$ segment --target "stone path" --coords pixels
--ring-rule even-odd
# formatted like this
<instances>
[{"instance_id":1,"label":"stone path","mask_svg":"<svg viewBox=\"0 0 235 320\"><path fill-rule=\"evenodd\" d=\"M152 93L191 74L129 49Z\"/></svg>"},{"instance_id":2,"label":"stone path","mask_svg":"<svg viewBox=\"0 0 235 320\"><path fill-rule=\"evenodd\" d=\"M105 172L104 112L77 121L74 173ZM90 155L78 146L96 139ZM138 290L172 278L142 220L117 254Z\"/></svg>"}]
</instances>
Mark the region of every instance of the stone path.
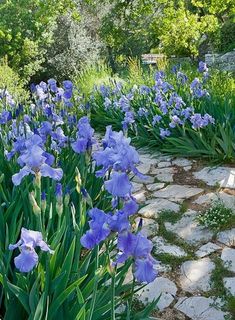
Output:
<instances>
[{"instance_id":1,"label":"stone path","mask_svg":"<svg viewBox=\"0 0 235 320\"><path fill-rule=\"evenodd\" d=\"M159 275L153 283L149 284L139 291L136 297L140 303L144 306L161 296L152 319L165 320L212 320L233 319L225 309L226 300L222 299L215 294L211 277L216 268L216 262L218 258L231 275L222 277L221 286L225 288L226 294L235 296L235 225L227 230L215 234L210 230L198 224L195 219L201 210L208 207L214 201L220 199L227 207L235 209L235 168L223 166L214 168L204 167L197 161L160 155L156 156L140 152L142 163L137 168L148 177L144 180L134 177L134 193L140 204L139 217L135 218L137 226L141 217L143 224L142 232L152 240L154 245L153 252L159 262L158 268Z\"/></svg>"}]
</instances>

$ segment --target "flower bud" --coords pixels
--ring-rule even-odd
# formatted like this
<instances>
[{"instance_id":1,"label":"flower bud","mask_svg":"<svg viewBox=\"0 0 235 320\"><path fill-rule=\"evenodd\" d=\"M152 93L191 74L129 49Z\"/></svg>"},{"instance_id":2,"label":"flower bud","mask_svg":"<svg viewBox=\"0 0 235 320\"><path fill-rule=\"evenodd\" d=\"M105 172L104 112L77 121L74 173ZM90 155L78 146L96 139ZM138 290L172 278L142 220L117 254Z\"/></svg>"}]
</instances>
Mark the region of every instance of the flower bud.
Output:
<instances>
[{"instance_id":1,"label":"flower bud","mask_svg":"<svg viewBox=\"0 0 235 320\"><path fill-rule=\"evenodd\" d=\"M63 198L62 187L61 183L57 183L56 186L55 194L56 198L56 210L59 216L61 216L63 211Z\"/></svg>"},{"instance_id":2,"label":"flower bud","mask_svg":"<svg viewBox=\"0 0 235 320\"><path fill-rule=\"evenodd\" d=\"M32 206L33 211L35 215L39 215L41 214L41 210L37 203L35 199L34 194L32 191L30 194L29 192L29 199Z\"/></svg>"},{"instance_id":3,"label":"flower bud","mask_svg":"<svg viewBox=\"0 0 235 320\"><path fill-rule=\"evenodd\" d=\"M82 184L81 177L78 167L77 169L77 166L75 170L76 172L75 180L77 184L76 187L77 192L80 193L80 189Z\"/></svg>"},{"instance_id":4,"label":"flower bud","mask_svg":"<svg viewBox=\"0 0 235 320\"><path fill-rule=\"evenodd\" d=\"M43 213L45 213L46 209L46 204L47 206L46 199L46 193L43 191L41 195L41 208Z\"/></svg>"}]
</instances>

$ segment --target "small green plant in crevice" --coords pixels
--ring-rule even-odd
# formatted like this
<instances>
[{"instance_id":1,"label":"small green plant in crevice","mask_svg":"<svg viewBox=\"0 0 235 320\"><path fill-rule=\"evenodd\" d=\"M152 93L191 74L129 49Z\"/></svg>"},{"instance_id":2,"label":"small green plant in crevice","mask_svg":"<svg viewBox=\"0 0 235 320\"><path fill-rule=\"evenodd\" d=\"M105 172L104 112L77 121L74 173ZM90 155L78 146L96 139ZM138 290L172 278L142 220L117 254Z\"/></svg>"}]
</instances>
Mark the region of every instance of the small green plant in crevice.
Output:
<instances>
[{"instance_id":1,"label":"small green plant in crevice","mask_svg":"<svg viewBox=\"0 0 235 320\"><path fill-rule=\"evenodd\" d=\"M187 256L183 258L178 258L177 256L175 260L171 255L160 254L162 255L158 257L162 262L166 260L169 260L168 264L169 263L176 265L178 265L187 258L188 259L194 258L194 254L195 248L187 243L176 235L175 233L167 230L164 223L167 222L176 223L182 216L182 214L177 213L170 211L162 211L159 215L159 217L155 220L159 223L158 235L163 237L168 243L176 245L182 248L187 254ZM162 260L159 258L163 258L163 260Z\"/></svg>"},{"instance_id":2,"label":"small green plant in crevice","mask_svg":"<svg viewBox=\"0 0 235 320\"><path fill-rule=\"evenodd\" d=\"M171 210L164 210L159 213L158 222L159 223L169 222L174 224L175 223L180 220L182 216L182 212L178 213L175 212Z\"/></svg>"},{"instance_id":3,"label":"small green plant in crevice","mask_svg":"<svg viewBox=\"0 0 235 320\"><path fill-rule=\"evenodd\" d=\"M188 259L192 257L187 256L181 257L174 256L170 254L162 253L158 253L160 254L154 254L154 256L157 260L162 262L164 264L169 265L174 269L176 268L184 262L188 260Z\"/></svg>"},{"instance_id":4,"label":"small green plant in crevice","mask_svg":"<svg viewBox=\"0 0 235 320\"><path fill-rule=\"evenodd\" d=\"M224 203L221 201L216 201L210 208L205 211L200 213L197 217L196 219L200 224L213 230L216 231L222 230L235 224L235 215L232 209L225 207Z\"/></svg>"},{"instance_id":5,"label":"small green plant in crevice","mask_svg":"<svg viewBox=\"0 0 235 320\"><path fill-rule=\"evenodd\" d=\"M181 214L185 213L188 209L188 203L187 202L183 202L180 207L180 212Z\"/></svg>"},{"instance_id":6,"label":"small green plant in crevice","mask_svg":"<svg viewBox=\"0 0 235 320\"><path fill-rule=\"evenodd\" d=\"M211 284L211 290L209 293L209 295L219 296L222 297L226 297L227 295L227 291L223 284L223 279L226 277L228 277L232 276L232 272L227 269L223 262L219 257L215 257L213 260L215 267L213 271L212 272L210 280Z\"/></svg>"},{"instance_id":7,"label":"small green plant in crevice","mask_svg":"<svg viewBox=\"0 0 235 320\"><path fill-rule=\"evenodd\" d=\"M235 298L234 296L230 296L228 299L227 308L231 315L231 320L234 320L235 318Z\"/></svg>"}]
</instances>

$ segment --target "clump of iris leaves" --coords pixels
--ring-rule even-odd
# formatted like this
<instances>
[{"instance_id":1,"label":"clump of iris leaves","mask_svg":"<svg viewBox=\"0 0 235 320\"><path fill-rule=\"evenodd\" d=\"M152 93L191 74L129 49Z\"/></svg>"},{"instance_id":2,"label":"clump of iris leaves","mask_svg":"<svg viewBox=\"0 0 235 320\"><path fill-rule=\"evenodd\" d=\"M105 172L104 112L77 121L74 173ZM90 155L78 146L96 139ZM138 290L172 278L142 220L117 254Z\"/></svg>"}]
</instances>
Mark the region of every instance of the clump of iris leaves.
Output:
<instances>
[{"instance_id":1,"label":"clump of iris leaves","mask_svg":"<svg viewBox=\"0 0 235 320\"><path fill-rule=\"evenodd\" d=\"M53 78L45 82L31 86L31 99L25 103L18 103L5 88L0 91L0 124L1 130L0 165L0 282L1 316L5 319L81 319L85 320L116 319L147 319L151 311L156 305L157 299L146 308L136 311L133 307L133 299L135 292L144 285L154 280L157 275L156 267L157 261L151 256L152 242L141 234L141 222L137 227L133 222L133 216L138 212L138 205L132 194L132 184L129 178L129 173L141 176L136 167L139 162L139 155L123 132L117 132L108 127L102 141L94 137L95 132L90 123L86 108L81 105L82 97L71 81L64 81L60 87ZM130 268L134 279L129 282L124 281Z\"/></svg>"},{"instance_id":2,"label":"clump of iris leaves","mask_svg":"<svg viewBox=\"0 0 235 320\"><path fill-rule=\"evenodd\" d=\"M129 79L128 77L123 81L115 80L105 84L96 86L88 98L91 111L93 125L102 130L103 124L112 124L114 128L128 130L129 135L133 137L135 144L141 147L149 147L153 150L158 150L178 156L186 156L203 159L208 159L213 162L234 162L235 156L235 113L234 109L235 99L235 86L234 77L230 74L209 69L204 62L200 62L196 71L194 67L188 66L184 68L178 65L163 71L152 71L144 72L140 70Z\"/></svg>"}]
</instances>

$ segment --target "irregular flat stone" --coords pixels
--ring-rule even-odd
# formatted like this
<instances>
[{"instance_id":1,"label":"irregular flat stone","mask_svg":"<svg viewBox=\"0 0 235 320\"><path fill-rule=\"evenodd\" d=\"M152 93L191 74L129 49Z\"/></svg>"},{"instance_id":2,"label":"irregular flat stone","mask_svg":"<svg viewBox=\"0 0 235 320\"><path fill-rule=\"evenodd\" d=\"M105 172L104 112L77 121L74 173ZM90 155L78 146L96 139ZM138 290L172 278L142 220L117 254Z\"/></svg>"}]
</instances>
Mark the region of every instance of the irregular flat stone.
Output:
<instances>
[{"instance_id":1,"label":"irregular flat stone","mask_svg":"<svg viewBox=\"0 0 235 320\"><path fill-rule=\"evenodd\" d=\"M190 298L184 297L180 298L176 305L173 307L175 308L183 313L188 317L193 320L225 320L225 315L227 314L221 311L222 310L217 310L216 308L212 306L214 302L215 301L211 298L207 298L199 296L196 296L192 297L188 297Z\"/></svg>"},{"instance_id":2,"label":"irregular flat stone","mask_svg":"<svg viewBox=\"0 0 235 320\"><path fill-rule=\"evenodd\" d=\"M143 163L142 163L137 166L137 169L143 174L147 174L150 170L151 163L147 162Z\"/></svg>"},{"instance_id":3,"label":"irregular flat stone","mask_svg":"<svg viewBox=\"0 0 235 320\"><path fill-rule=\"evenodd\" d=\"M130 267L127 272L125 278L123 282L124 286L126 284L128 284L132 283L133 279L132 267Z\"/></svg>"},{"instance_id":4,"label":"irregular flat stone","mask_svg":"<svg viewBox=\"0 0 235 320\"><path fill-rule=\"evenodd\" d=\"M151 192L159 190L163 188L164 188L165 184L166 183L153 183L155 184L150 184L146 185L147 190Z\"/></svg>"},{"instance_id":5,"label":"irregular flat stone","mask_svg":"<svg viewBox=\"0 0 235 320\"><path fill-rule=\"evenodd\" d=\"M144 305L146 305L150 303L161 295L160 299L157 305L157 307L160 311L168 307L173 301L177 291L177 287L176 287L175 283L168 279L163 277L157 277L153 282L149 284L139 291L137 292L138 298Z\"/></svg>"},{"instance_id":6,"label":"irregular flat stone","mask_svg":"<svg viewBox=\"0 0 235 320\"><path fill-rule=\"evenodd\" d=\"M200 196L192 203L199 204L203 204L207 205L214 202L219 200L223 202L225 206L226 207L235 210L235 196L233 195L228 194L222 191L223 192L213 193L208 193Z\"/></svg>"},{"instance_id":7,"label":"irregular flat stone","mask_svg":"<svg viewBox=\"0 0 235 320\"><path fill-rule=\"evenodd\" d=\"M180 208L179 204L177 204L166 199L154 199L150 200L148 205L139 210L139 214L144 217L148 218L152 218L153 217L157 218L160 212L164 210L168 210L172 211L177 212L181 209Z\"/></svg>"},{"instance_id":8,"label":"irregular flat stone","mask_svg":"<svg viewBox=\"0 0 235 320\"><path fill-rule=\"evenodd\" d=\"M145 163L152 164L155 162L153 158L152 159L152 155L147 153L143 151L143 153L139 153L139 159L141 163Z\"/></svg>"},{"instance_id":9,"label":"irregular flat stone","mask_svg":"<svg viewBox=\"0 0 235 320\"><path fill-rule=\"evenodd\" d=\"M233 249L225 247L222 252L221 257L222 260L224 261L225 265L228 269L229 270L233 272L235 272L235 249Z\"/></svg>"},{"instance_id":10,"label":"irregular flat stone","mask_svg":"<svg viewBox=\"0 0 235 320\"><path fill-rule=\"evenodd\" d=\"M231 295L235 296L235 277L227 277L223 279L224 284L225 288L229 291Z\"/></svg>"},{"instance_id":11,"label":"irregular flat stone","mask_svg":"<svg viewBox=\"0 0 235 320\"><path fill-rule=\"evenodd\" d=\"M169 168L165 168L157 169L155 168L151 170L151 174L157 175L156 176L159 181L166 182L173 182L173 175L178 171L175 168L171 167Z\"/></svg>"},{"instance_id":12,"label":"irregular flat stone","mask_svg":"<svg viewBox=\"0 0 235 320\"><path fill-rule=\"evenodd\" d=\"M190 165L192 165L192 161L189 160L184 158L178 158L174 160L173 159L172 164L180 167L192 166Z\"/></svg>"},{"instance_id":13,"label":"irregular flat stone","mask_svg":"<svg viewBox=\"0 0 235 320\"><path fill-rule=\"evenodd\" d=\"M197 212L192 210L188 210L179 221L178 221L174 224L173 224L169 222L164 223L167 230L173 232L188 243L192 245L196 245L202 243L207 242L211 240L213 235L213 232L206 228L198 224L198 223L195 219L198 213Z\"/></svg>"},{"instance_id":14,"label":"irregular flat stone","mask_svg":"<svg viewBox=\"0 0 235 320\"><path fill-rule=\"evenodd\" d=\"M197 172L194 173L194 177L197 179L203 180L205 182L209 185L212 186L216 186L217 184L221 187L234 189L235 187L235 168L227 167L218 167L214 168L206 167L201 170Z\"/></svg>"},{"instance_id":15,"label":"irregular flat stone","mask_svg":"<svg viewBox=\"0 0 235 320\"><path fill-rule=\"evenodd\" d=\"M133 194L135 192L141 191L139 190L143 189L143 184L134 182L132 182L132 188L133 186L132 190Z\"/></svg>"},{"instance_id":16,"label":"irregular flat stone","mask_svg":"<svg viewBox=\"0 0 235 320\"><path fill-rule=\"evenodd\" d=\"M141 233L145 235L147 238L153 236L157 234L159 227L158 223L154 220L153 219L143 218L137 217L135 220L136 225L137 229L140 222L140 219L142 219L142 224Z\"/></svg>"},{"instance_id":17,"label":"irregular flat stone","mask_svg":"<svg viewBox=\"0 0 235 320\"><path fill-rule=\"evenodd\" d=\"M183 199L187 199L197 195L203 192L204 190L200 188L193 187L185 185L169 185L163 189L156 191L154 194L155 197L163 198L167 198L173 200Z\"/></svg>"},{"instance_id":18,"label":"irregular flat stone","mask_svg":"<svg viewBox=\"0 0 235 320\"><path fill-rule=\"evenodd\" d=\"M211 242L208 242L208 243L200 247L195 253L196 256L200 258L202 258L209 255L214 252L219 250L222 249L221 247Z\"/></svg>"},{"instance_id":19,"label":"irregular flat stone","mask_svg":"<svg viewBox=\"0 0 235 320\"><path fill-rule=\"evenodd\" d=\"M134 197L138 203L144 203L146 200L145 194L145 190L141 190L133 194Z\"/></svg>"},{"instance_id":20,"label":"irregular flat stone","mask_svg":"<svg viewBox=\"0 0 235 320\"><path fill-rule=\"evenodd\" d=\"M165 253L163 254L169 254L176 257L183 257L187 256L187 253L181 248L175 245L167 243L162 237L158 236L157 236L152 239L154 250L157 254Z\"/></svg>"},{"instance_id":21,"label":"irregular flat stone","mask_svg":"<svg viewBox=\"0 0 235 320\"><path fill-rule=\"evenodd\" d=\"M217 240L222 243L228 246L235 246L235 228L232 229L223 231L218 233L217 236Z\"/></svg>"},{"instance_id":22,"label":"irregular flat stone","mask_svg":"<svg viewBox=\"0 0 235 320\"><path fill-rule=\"evenodd\" d=\"M145 178L142 178L135 176L134 177L132 180L133 182L145 184L150 184L154 183L155 180L154 177L147 175L145 175Z\"/></svg>"},{"instance_id":23,"label":"irregular flat stone","mask_svg":"<svg viewBox=\"0 0 235 320\"><path fill-rule=\"evenodd\" d=\"M211 289L210 282L210 277L212 272L215 267L214 263L208 258L202 258L204 259L187 261L182 264L181 269L180 283L183 290L190 292L202 291L206 292L210 290Z\"/></svg>"},{"instance_id":24,"label":"irregular flat stone","mask_svg":"<svg viewBox=\"0 0 235 320\"><path fill-rule=\"evenodd\" d=\"M233 195L228 194L224 192L220 192L219 195L218 194L220 200L224 203L225 207L232 209L234 212L235 210L235 196Z\"/></svg>"},{"instance_id":25,"label":"irregular flat stone","mask_svg":"<svg viewBox=\"0 0 235 320\"><path fill-rule=\"evenodd\" d=\"M172 162L166 161L162 162L159 162L158 164L158 168L164 168L171 167L172 164L170 163Z\"/></svg>"},{"instance_id":26,"label":"irregular flat stone","mask_svg":"<svg viewBox=\"0 0 235 320\"><path fill-rule=\"evenodd\" d=\"M126 310L126 305L125 304L121 304L115 309L115 313L118 314L123 314Z\"/></svg>"},{"instance_id":27,"label":"irregular flat stone","mask_svg":"<svg viewBox=\"0 0 235 320\"><path fill-rule=\"evenodd\" d=\"M209 204L214 201L218 200L218 195L217 197L216 193L208 193L206 194L200 195L197 199L192 202L195 204L207 204L205 205Z\"/></svg>"}]
</instances>

